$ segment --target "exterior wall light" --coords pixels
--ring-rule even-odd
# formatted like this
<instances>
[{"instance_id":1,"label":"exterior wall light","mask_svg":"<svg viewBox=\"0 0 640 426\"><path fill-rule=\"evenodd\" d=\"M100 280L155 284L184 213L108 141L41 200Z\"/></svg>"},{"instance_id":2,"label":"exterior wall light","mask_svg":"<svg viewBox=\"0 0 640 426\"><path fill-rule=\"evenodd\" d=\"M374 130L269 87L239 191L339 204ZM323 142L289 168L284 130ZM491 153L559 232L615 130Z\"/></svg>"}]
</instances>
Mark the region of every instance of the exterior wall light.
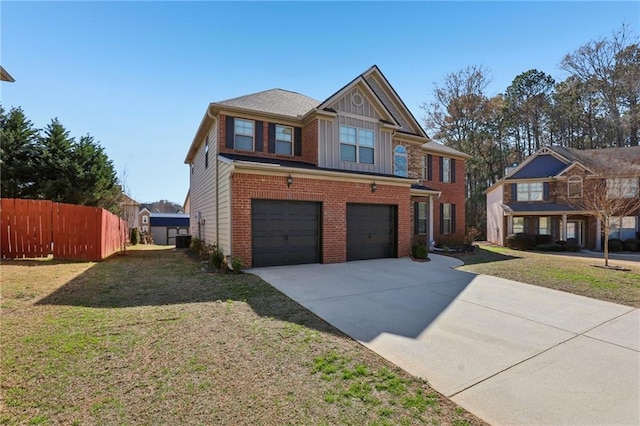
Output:
<instances>
[{"instance_id":1,"label":"exterior wall light","mask_svg":"<svg viewBox=\"0 0 640 426\"><path fill-rule=\"evenodd\" d=\"M377 185L375 181L371 184L371 191L372 193L376 191L377 189Z\"/></svg>"},{"instance_id":2,"label":"exterior wall light","mask_svg":"<svg viewBox=\"0 0 640 426\"><path fill-rule=\"evenodd\" d=\"M291 187L292 183L293 183L293 179L290 173L287 178L287 187Z\"/></svg>"}]
</instances>

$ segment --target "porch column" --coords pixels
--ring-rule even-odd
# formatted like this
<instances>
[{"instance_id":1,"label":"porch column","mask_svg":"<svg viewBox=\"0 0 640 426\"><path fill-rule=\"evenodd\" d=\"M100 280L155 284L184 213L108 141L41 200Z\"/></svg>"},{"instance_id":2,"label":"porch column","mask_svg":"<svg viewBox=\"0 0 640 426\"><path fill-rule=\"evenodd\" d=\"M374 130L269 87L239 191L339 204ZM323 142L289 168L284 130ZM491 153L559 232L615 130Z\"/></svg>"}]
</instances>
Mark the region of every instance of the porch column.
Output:
<instances>
[{"instance_id":1,"label":"porch column","mask_svg":"<svg viewBox=\"0 0 640 426\"><path fill-rule=\"evenodd\" d=\"M513 234L513 216L512 214L508 214L507 217L507 232L506 236L509 236Z\"/></svg>"},{"instance_id":2,"label":"porch column","mask_svg":"<svg viewBox=\"0 0 640 426\"><path fill-rule=\"evenodd\" d=\"M432 247L433 249L432 244L434 232L434 226L433 205L433 196L429 196L429 226L428 235L429 241L426 242L427 246L431 251ZM413 213L416 214L418 213Z\"/></svg>"},{"instance_id":3,"label":"porch column","mask_svg":"<svg viewBox=\"0 0 640 426\"><path fill-rule=\"evenodd\" d=\"M596 241L595 245L594 250L599 251L601 250L602 234L602 228L601 219L597 217L596 222Z\"/></svg>"},{"instance_id":4,"label":"porch column","mask_svg":"<svg viewBox=\"0 0 640 426\"><path fill-rule=\"evenodd\" d=\"M566 241L567 235L567 215L563 213L562 218L561 236L561 240Z\"/></svg>"}]
</instances>

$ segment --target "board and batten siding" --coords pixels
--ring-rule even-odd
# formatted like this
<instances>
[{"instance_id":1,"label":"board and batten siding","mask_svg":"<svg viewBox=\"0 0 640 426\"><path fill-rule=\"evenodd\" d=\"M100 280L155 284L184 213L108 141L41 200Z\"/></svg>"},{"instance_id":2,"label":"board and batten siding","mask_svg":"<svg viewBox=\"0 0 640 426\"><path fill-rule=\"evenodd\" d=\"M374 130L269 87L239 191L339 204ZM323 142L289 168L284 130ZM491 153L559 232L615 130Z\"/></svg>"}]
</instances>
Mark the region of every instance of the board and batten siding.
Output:
<instances>
[{"instance_id":1,"label":"board and batten siding","mask_svg":"<svg viewBox=\"0 0 640 426\"><path fill-rule=\"evenodd\" d=\"M369 100L365 93L356 87L329 106L337 111L360 116L372 118L377 121L382 117ZM358 95L361 97L362 101L361 105L357 105L353 100L353 95Z\"/></svg>"},{"instance_id":2,"label":"board and batten siding","mask_svg":"<svg viewBox=\"0 0 640 426\"><path fill-rule=\"evenodd\" d=\"M230 178L231 169L231 165L225 162L219 161L217 163L219 168L218 177L219 177L218 188L218 226L219 232L218 241L219 247L225 255L230 255L231 245L230 247L231 235L231 204L230 200L231 194Z\"/></svg>"},{"instance_id":3,"label":"board and batten siding","mask_svg":"<svg viewBox=\"0 0 640 426\"><path fill-rule=\"evenodd\" d=\"M319 143L318 162L319 167L366 172L370 172L386 174L392 174L392 135L390 131L382 130L379 123L365 119L360 119L338 115L332 120L319 119L318 130ZM339 131L340 125L344 125L372 130L374 131L375 144L374 149L374 164L365 164L363 163L340 161L340 150Z\"/></svg>"},{"instance_id":4,"label":"board and batten siding","mask_svg":"<svg viewBox=\"0 0 640 426\"><path fill-rule=\"evenodd\" d=\"M208 167L205 167L205 150L206 140L199 147L193 161L193 173L190 172L190 234L195 238L200 238L207 244L212 244L216 242L216 196L215 185L217 161L218 144L217 121L214 121L207 136L209 149L208 154ZM198 222L197 217L199 211L204 224Z\"/></svg>"},{"instance_id":5,"label":"board and batten siding","mask_svg":"<svg viewBox=\"0 0 640 426\"><path fill-rule=\"evenodd\" d=\"M504 214L501 205L503 202L503 185L501 184L492 189L486 193L487 211L487 241L500 245L504 245L504 240L506 229L503 229L504 219Z\"/></svg>"}]
</instances>

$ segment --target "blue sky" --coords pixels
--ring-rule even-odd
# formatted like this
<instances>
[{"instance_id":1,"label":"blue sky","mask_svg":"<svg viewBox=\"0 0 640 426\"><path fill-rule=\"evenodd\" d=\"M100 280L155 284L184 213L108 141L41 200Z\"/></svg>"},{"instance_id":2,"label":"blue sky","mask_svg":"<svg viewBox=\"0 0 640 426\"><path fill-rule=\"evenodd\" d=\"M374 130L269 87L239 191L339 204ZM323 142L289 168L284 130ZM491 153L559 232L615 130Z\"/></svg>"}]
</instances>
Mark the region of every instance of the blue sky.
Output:
<instances>
[{"instance_id":1,"label":"blue sky","mask_svg":"<svg viewBox=\"0 0 640 426\"><path fill-rule=\"evenodd\" d=\"M535 67L561 80L566 76L558 66L563 56L596 37L607 36L625 22L639 36L640 1L613 2L233 2L1 2L1 63L17 81L0 85L2 107L21 106L37 127L43 127L56 116L76 138L89 132L104 147L132 196L141 202L167 199L182 204L188 189L189 173L184 158L208 103L276 87L294 91L322 100L376 63L418 120L424 115L419 105L432 99L433 86L448 74L470 65L482 65L491 71L490 95L502 93L517 75Z\"/></svg>"}]
</instances>

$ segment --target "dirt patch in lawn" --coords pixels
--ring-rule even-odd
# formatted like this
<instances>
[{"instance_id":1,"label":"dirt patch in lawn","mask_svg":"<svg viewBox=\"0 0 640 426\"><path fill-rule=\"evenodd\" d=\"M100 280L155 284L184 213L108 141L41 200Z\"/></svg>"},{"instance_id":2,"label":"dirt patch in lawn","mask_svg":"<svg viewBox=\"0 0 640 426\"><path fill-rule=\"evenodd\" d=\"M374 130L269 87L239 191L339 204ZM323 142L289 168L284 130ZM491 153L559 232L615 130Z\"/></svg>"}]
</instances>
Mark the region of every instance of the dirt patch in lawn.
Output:
<instances>
[{"instance_id":1,"label":"dirt patch in lawn","mask_svg":"<svg viewBox=\"0 0 640 426\"><path fill-rule=\"evenodd\" d=\"M211 274L184 252L147 246L139 246L101 263L75 263L47 261L14 261L2 263L2 392L0 422L4 424L432 424L479 424L483 423L430 388L427 383L409 375L347 337L252 274Z\"/></svg>"}]
</instances>

